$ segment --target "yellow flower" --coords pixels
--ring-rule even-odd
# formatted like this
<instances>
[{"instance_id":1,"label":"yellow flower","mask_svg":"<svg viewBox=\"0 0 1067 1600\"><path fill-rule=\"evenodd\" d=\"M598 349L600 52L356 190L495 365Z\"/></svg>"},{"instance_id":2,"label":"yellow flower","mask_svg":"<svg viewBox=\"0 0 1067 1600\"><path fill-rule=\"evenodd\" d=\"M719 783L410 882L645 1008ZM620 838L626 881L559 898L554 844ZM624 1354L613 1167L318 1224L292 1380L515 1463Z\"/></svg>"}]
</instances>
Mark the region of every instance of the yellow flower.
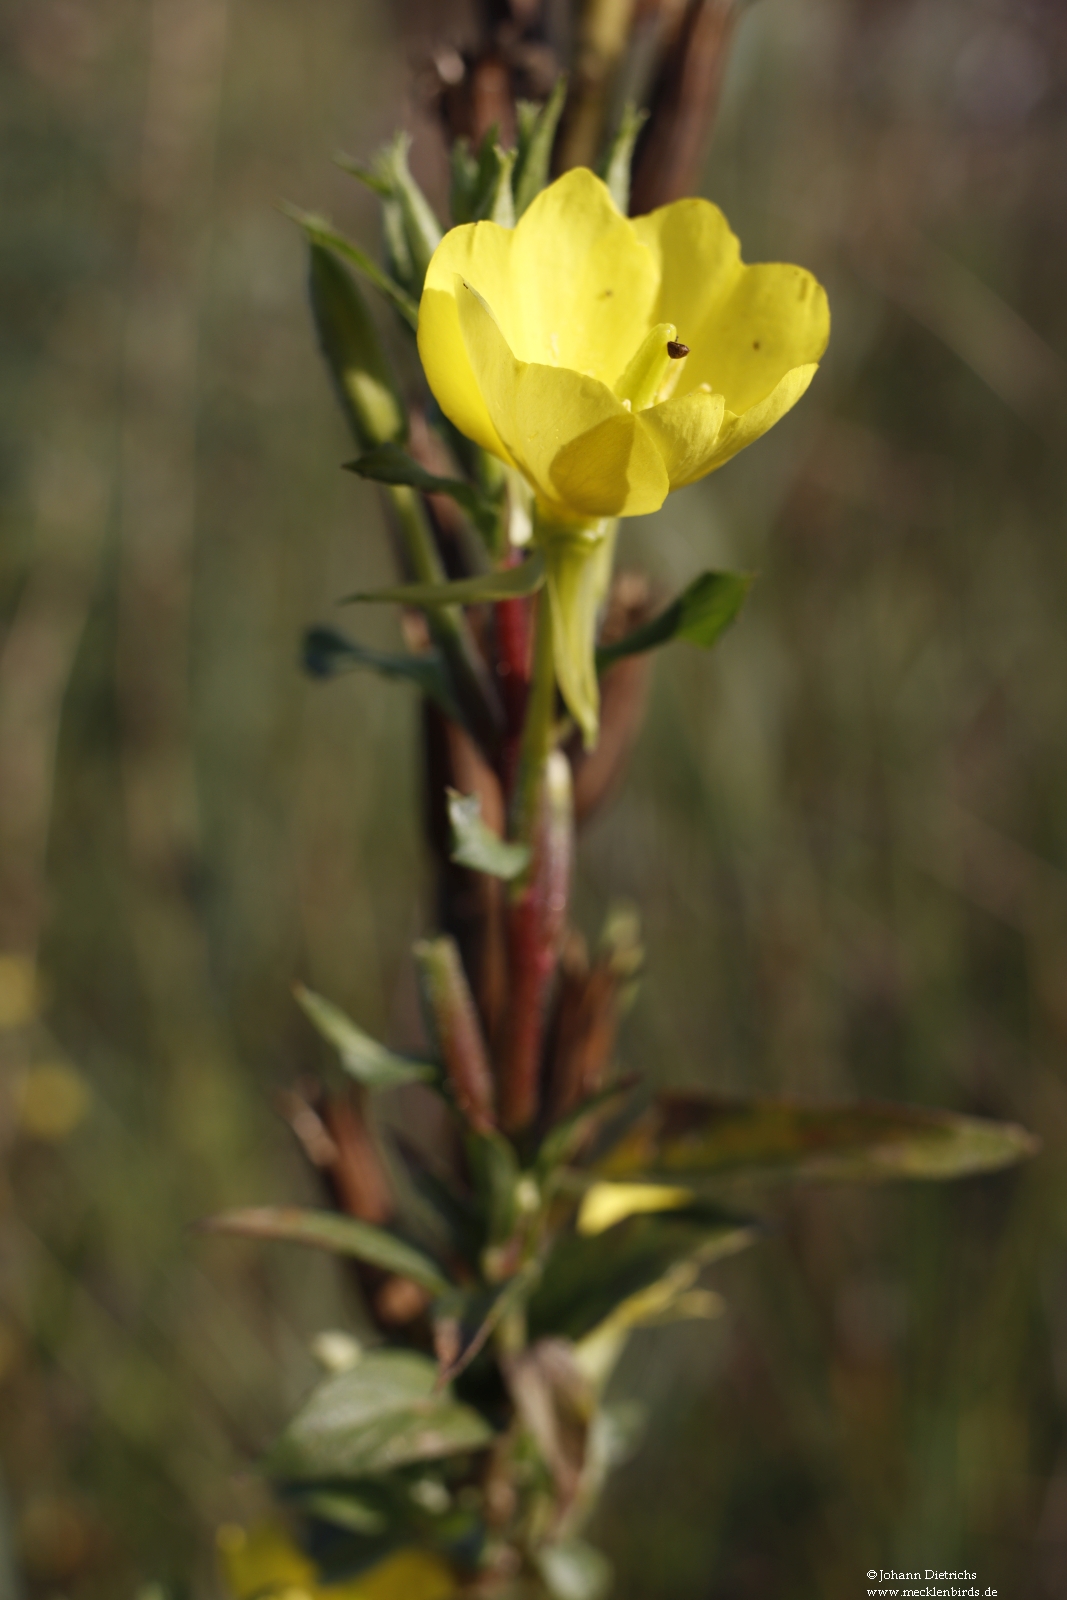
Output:
<instances>
[{"instance_id":1,"label":"yellow flower","mask_svg":"<svg viewBox=\"0 0 1067 1600\"><path fill-rule=\"evenodd\" d=\"M217 1541L225 1582L234 1600L450 1600L457 1590L451 1568L438 1556L415 1549L400 1550L356 1578L332 1584L319 1584L314 1566L279 1525L266 1522L249 1531L232 1524L219 1529Z\"/></svg>"},{"instance_id":2,"label":"yellow flower","mask_svg":"<svg viewBox=\"0 0 1067 1600\"><path fill-rule=\"evenodd\" d=\"M739 246L720 210L704 199L685 199L633 220L621 215L604 184L587 169L571 170L543 191L512 230L484 221L447 232L430 261L419 313L418 344L428 382L444 413L462 432L523 475L534 492L543 547L567 541L573 566L595 546L605 520L658 510L669 493L711 472L767 430L804 394L828 340L829 315L825 292L811 274L796 265L742 263ZM593 645L589 637L584 664L563 662L559 680L569 704L589 733L589 696ZM556 588L549 561L550 598Z\"/></svg>"}]
</instances>

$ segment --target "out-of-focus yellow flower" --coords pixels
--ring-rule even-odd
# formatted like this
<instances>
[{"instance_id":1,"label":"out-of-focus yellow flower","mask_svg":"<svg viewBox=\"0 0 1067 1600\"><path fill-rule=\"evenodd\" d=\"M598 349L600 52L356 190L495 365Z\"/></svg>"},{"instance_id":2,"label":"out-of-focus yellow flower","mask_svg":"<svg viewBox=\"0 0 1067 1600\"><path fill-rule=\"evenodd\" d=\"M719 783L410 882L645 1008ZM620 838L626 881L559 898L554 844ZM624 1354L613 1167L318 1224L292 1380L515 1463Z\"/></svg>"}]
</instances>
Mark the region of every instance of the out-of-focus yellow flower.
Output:
<instances>
[{"instance_id":1,"label":"out-of-focus yellow flower","mask_svg":"<svg viewBox=\"0 0 1067 1600\"><path fill-rule=\"evenodd\" d=\"M357 1577L339 1583L319 1584L314 1566L280 1525L266 1522L250 1530L231 1524L219 1529L217 1542L224 1578L234 1600L450 1600L457 1590L454 1575L446 1562L431 1553L414 1549L400 1550Z\"/></svg>"},{"instance_id":2,"label":"out-of-focus yellow flower","mask_svg":"<svg viewBox=\"0 0 1067 1600\"><path fill-rule=\"evenodd\" d=\"M597 708L592 629L608 563L595 553L610 533L611 519L656 511L669 493L708 474L769 429L805 392L829 337L826 294L812 275L796 265L742 263L738 242L719 209L704 199L685 199L633 220L621 215L604 183L586 169L573 169L543 191L512 230L484 221L447 232L430 261L419 312L418 347L431 389L445 414L466 435L524 475L536 500L535 536L546 552L560 686L588 739L595 734Z\"/></svg>"},{"instance_id":3,"label":"out-of-focus yellow flower","mask_svg":"<svg viewBox=\"0 0 1067 1600\"><path fill-rule=\"evenodd\" d=\"M489 221L462 226L447 233L430 261L419 315L418 346L430 386L446 415L467 435L525 475L545 512L566 523L656 511L669 492L703 477L767 430L804 394L828 340L829 314L825 293L811 274L796 265L742 263L738 241L719 209L705 199L684 199L632 220L620 214L603 182L586 169L573 169L544 190L510 231ZM672 361L666 346L681 340L689 355Z\"/></svg>"}]
</instances>

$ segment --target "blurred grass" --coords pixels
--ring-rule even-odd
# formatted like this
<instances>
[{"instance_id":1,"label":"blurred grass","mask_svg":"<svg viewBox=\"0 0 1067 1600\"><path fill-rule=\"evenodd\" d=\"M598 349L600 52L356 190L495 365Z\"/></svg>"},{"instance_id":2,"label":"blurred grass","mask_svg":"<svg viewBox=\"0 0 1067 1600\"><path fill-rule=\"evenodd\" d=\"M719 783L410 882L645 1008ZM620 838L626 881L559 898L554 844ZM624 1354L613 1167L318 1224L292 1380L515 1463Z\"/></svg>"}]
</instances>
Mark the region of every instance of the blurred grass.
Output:
<instances>
[{"instance_id":1,"label":"blurred grass","mask_svg":"<svg viewBox=\"0 0 1067 1600\"><path fill-rule=\"evenodd\" d=\"M1064 303L1067 28L1053 0L1009 8L986 0L765 0L743 18L706 181L754 258L801 260L827 282L836 322L829 358L807 400L760 448L624 533L623 553L669 586L716 562L762 570L746 616L712 659L679 647L658 662L653 705L626 790L586 839L578 908L589 932L620 893L642 906L651 968L622 1045L624 1059L670 1083L908 1099L1024 1120L1046 1143L1027 1170L944 1189L778 1195L769 1244L716 1270L731 1309L722 1323L638 1336L622 1377L654 1404L649 1438L608 1498L599 1527L633 1600L852 1600L869 1566L968 1567L1003 1594L1060 1595L1067 1554L1064 997L1067 990ZM273 205L290 197L373 234L370 204L328 161L337 146L365 154L404 116L411 30L386 6L227 0L11 0L3 12L0 453L0 928L13 964L0 965L0 1137L0 1453L22 1565L34 1600L111 1600L152 1579L212 1594L211 1527L256 1505L251 1456L309 1379L308 1336L355 1314L329 1264L288 1251L188 1238L186 1223L216 1206L310 1193L270 1096L317 1058L288 988L301 975L398 1043L412 1037L408 940L421 923L414 708L401 689L367 681L308 687L296 671L299 628L389 569L374 491L335 470L346 449L307 326L300 242ZM34 1121L33 1084L57 1064L89 1093L86 1114ZM16 992L38 958L42 1009Z\"/></svg>"}]
</instances>

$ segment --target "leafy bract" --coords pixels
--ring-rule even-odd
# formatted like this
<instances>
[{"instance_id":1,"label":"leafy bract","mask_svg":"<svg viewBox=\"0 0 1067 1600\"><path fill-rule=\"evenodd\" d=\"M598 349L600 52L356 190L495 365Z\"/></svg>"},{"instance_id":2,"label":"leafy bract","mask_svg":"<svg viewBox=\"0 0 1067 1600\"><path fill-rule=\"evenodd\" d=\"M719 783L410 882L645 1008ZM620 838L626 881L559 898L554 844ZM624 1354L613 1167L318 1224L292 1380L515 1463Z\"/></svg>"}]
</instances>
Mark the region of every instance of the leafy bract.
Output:
<instances>
[{"instance_id":1,"label":"leafy bract","mask_svg":"<svg viewBox=\"0 0 1067 1600\"><path fill-rule=\"evenodd\" d=\"M441 655L436 649L417 654L406 654L383 652L363 645L334 629L319 626L306 630L303 643L303 660L306 671L315 678L330 678L347 671L365 667L384 677L410 682L454 721L462 720Z\"/></svg>"},{"instance_id":2,"label":"leafy bract","mask_svg":"<svg viewBox=\"0 0 1067 1600\"><path fill-rule=\"evenodd\" d=\"M560 1236L547 1262L541 1284L531 1299L529 1310L531 1336L560 1334L578 1341L593 1330L623 1302L658 1282L679 1261L707 1262L745 1247L757 1236L753 1225L716 1207L697 1202L676 1210L653 1215L635 1214L594 1237Z\"/></svg>"},{"instance_id":3,"label":"leafy bract","mask_svg":"<svg viewBox=\"0 0 1067 1600\"><path fill-rule=\"evenodd\" d=\"M949 1179L993 1170L1014 1163L1038 1148L1035 1139L1019 1126L939 1111L874 1103L829 1106L774 1099L729 1100L690 1095L663 1095L636 1121L599 1169L609 1178L695 1179L732 1175L819 1179Z\"/></svg>"},{"instance_id":4,"label":"leafy bract","mask_svg":"<svg viewBox=\"0 0 1067 1600\"><path fill-rule=\"evenodd\" d=\"M529 596L541 588L545 578L543 559L538 551L520 565L464 579L440 583L413 583L367 592L358 592L345 597L341 603L394 603L423 608L453 605L472 605Z\"/></svg>"},{"instance_id":5,"label":"leafy bract","mask_svg":"<svg viewBox=\"0 0 1067 1600\"><path fill-rule=\"evenodd\" d=\"M507 880L517 878L529 864L531 852L529 846L504 840L489 828L482 818L478 795L465 796L450 788L447 792L448 814L452 832L450 858L455 863L481 873Z\"/></svg>"},{"instance_id":6,"label":"leafy bract","mask_svg":"<svg viewBox=\"0 0 1067 1600\"><path fill-rule=\"evenodd\" d=\"M296 999L318 1032L336 1049L345 1072L364 1087L371 1089L383 1089L417 1081L429 1082L439 1077L439 1070L431 1064L408 1058L392 1052L364 1032L335 1005L299 983L294 990Z\"/></svg>"},{"instance_id":7,"label":"leafy bract","mask_svg":"<svg viewBox=\"0 0 1067 1600\"><path fill-rule=\"evenodd\" d=\"M383 294L414 330L418 324L418 305L409 293L387 273L365 252L337 230L325 219L285 203L280 209L302 227L309 241L334 251L353 265L361 275Z\"/></svg>"},{"instance_id":8,"label":"leafy bract","mask_svg":"<svg viewBox=\"0 0 1067 1600\"><path fill-rule=\"evenodd\" d=\"M754 580L754 575L719 572L707 572L700 575L657 616L614 643L599 648L596 655L597 667L600 672L623 657L644 652L678 639L709 649L737 617Z\"/></svg>"},{"instance_id":9,"label":"leafy bract","mask_svg":"<svg viewBox=\"0 0 1067 1600\"><path fill-rule=\"evenodd\" d=\"M422 1252L383 1228L338 1213L291 1207L263 1207L233 1210L211 1217L199 1225L202 1231L304 1244L355 1258L386 1271L412 1279L432 1295L445 1294L450 1286L434 1262Z\"/></svg>"},{"instance_id":10,"label":"leafy bract","mask_svg":"<svg viewBox=\"0 0 1067 1600\"><path fill-rule=\"evenodd\" d=\"M428 494L439 494L451 497L467 514L473 523L490 543L495 539L501 508L474 486L464 480L439 476L425 469L397 444L387 443L345 464L346 469L362 477L386 484L407 486Z\"/></svg>"},{"instance_id":11,"label":"leafy bract","mask_svg":"<svg viewBox=\"0 0 1067 1600\"><path fill-rule=\"evenodd\" d=\"M438 1389L436 1364L419 1353L396 1349L371 1351L355 1368L325 1380L312 1393L270 1452L265 1466L272 1476L289 1481L375 1476L412 1463L483 1449L492 1442L493 1430L476 1410L457 1401L447 1389Z\"/></svg>"}]
</instances>

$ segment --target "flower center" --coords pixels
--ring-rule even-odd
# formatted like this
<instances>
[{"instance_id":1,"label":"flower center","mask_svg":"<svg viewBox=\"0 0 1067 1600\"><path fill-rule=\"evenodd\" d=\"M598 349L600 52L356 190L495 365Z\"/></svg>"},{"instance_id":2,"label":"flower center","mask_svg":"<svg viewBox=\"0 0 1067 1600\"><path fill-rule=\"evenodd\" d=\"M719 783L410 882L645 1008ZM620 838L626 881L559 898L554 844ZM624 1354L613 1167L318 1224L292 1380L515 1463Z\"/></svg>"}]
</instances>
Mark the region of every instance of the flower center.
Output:
<instances>
[{"instance_id":1,"label":"flower center","mask_svg":"<svg viewBox=\"0 0 1067 1600\"><path fill-rule=\"evenodd\" d=\"M674 392L690 348L677 340L677 330L674 324L662 323L652 328L642 341L615 386L615 395L629 409L639 411L666 400Z\"/></svg>"}]
</instances>

